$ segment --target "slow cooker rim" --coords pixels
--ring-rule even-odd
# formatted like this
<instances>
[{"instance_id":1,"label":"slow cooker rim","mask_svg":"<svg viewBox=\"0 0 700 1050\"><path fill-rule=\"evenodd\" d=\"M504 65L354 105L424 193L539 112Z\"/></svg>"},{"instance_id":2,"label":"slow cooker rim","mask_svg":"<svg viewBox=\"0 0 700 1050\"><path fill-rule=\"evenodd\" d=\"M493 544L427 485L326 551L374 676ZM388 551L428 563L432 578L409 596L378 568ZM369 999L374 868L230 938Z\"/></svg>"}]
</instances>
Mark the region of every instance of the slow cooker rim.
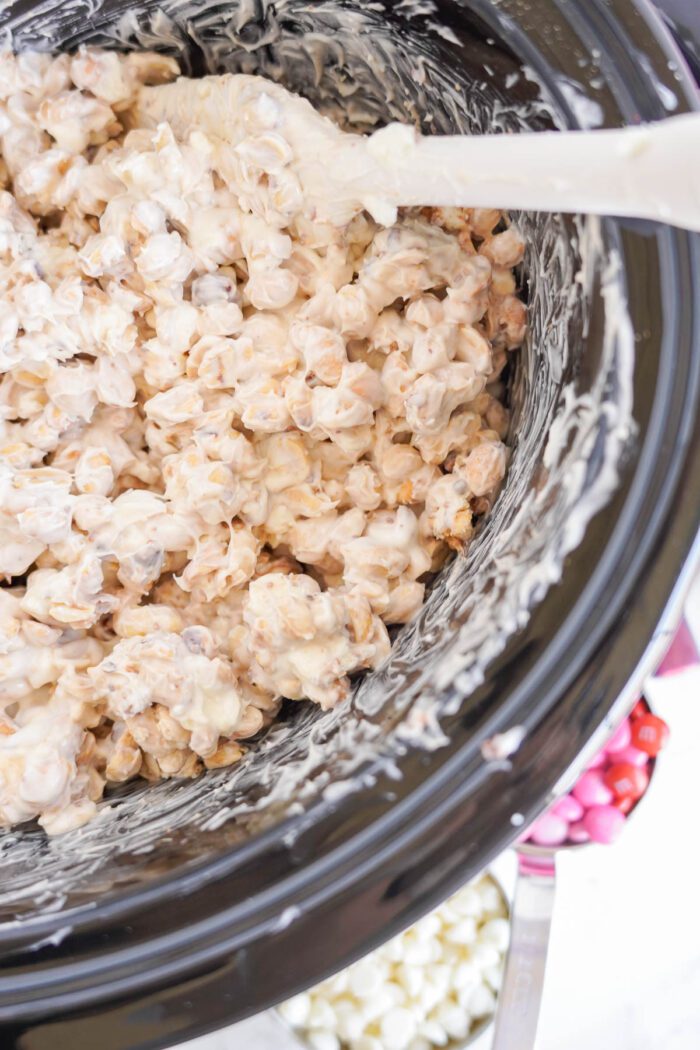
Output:
<instances>
[{"instance_id":1,"label":"slow cooker rim","mask_svg":"<svg viewBox=\"0 0 700 1050\"><path fill-rule=\"evenodd\" d=\"M67 920L72 924L78 924L83 915L91 921L99 910L113 917L120 913L121 905L128 905L136 901L147 904L152 896L158 896L165 885L186 893L189 882L201 883L202 876L213 870L216 878L225 871L231 859L230 855L210 861L203 861L177 875L167 875L154 879L145 887L128 888L122 891L116 891L113 897L103 903L79 905L72 909L60 912L56 918L45 916L34 916L22 922L23 927L32 931L32 936L39 936L46 930L54 929L59 919L63 926ZM236 856L248 859L264 849L265 845L277 838L289 826L295 824L296 818L291 817L253 839L236 847ZM651 15L650 21L656 21L667 37L665 51L676 61L680 54L672 41L668 39L668 31L655 12L650 9L647 0L615 0L607 5L611 8L629 3L636 4L645 15ZM700 96L692 87L693 95L687 101L700 110ZM472 0L472 6L476 9L486 10L489 0ZM673 236L685 236L678 231L660 227L659 234L669 233ZM7 927L0 923L0 944ZM562 96L561 103L562 110L570 109ZM559 7L563 0L554 0Z\"/></svg>"},{"instance_id":2,"label":"slow cooker rim","mask_svg":"<svg viewBox=\"0 0 700 1050\"><path fill-rule=\"evenodd\" d=\"M55 919L49 916L34 916L22 921L22 926L34 936L41 936L44 932L55 928L59 919L62 926L68 923L78 925L84 916L89 923L98 912L113 919L132 903L142 903L145 907L166 885L178 892L186 892L190 883L201 884L202 878L211 872L213 878L219 877L231 864L233 853L225 856L194 863L181 873L156 877L145 886L118 890L107 900L96 905L91 902L60 911ZM671 59L676 60L681 56L666 27L656 12L651 9L648 0L607 0L603 7L613 10L635 4L648 21L661 31L659 39ZM247 862L296 823L297 817L290 817L252 839L236 846L235 852L237 863ZM690 107L700 109L700 95L688 73L683 87L688 89L689 97L685 99ZM657 236L669 239L691 236L668 227L658 227ZM484 18L488 12L489 0L471 0L471 6ZM565 98L561 96L558 100L562 110L568 112L573 122L574 116ZM568 0L550 0L558 7L566 9L567 17L570 13ZM608 229L609 240L616 240L610 236L616 225L614 220L603 220ZM0 922L0 945L8 928ZM305 820L316 805L325 805L320 801L305 811ZM666 253L672 265L673 253L669 249ZM594 0L594 6L601 6L601 0ZM653 118L641 113L642 119Z\"/></svg>"}]
</instances>

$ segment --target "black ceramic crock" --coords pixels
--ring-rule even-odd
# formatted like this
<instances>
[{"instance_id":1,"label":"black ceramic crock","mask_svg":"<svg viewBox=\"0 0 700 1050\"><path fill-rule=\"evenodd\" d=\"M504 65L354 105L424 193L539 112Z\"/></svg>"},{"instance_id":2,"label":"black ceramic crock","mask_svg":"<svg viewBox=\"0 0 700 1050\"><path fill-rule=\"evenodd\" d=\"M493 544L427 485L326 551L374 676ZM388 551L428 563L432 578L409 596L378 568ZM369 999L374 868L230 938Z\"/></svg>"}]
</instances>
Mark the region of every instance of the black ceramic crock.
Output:
<instances>
[{"instance_id":1,"label":"black ceramic crock","mask_svg":"<svg viewBox=\"0 0 700 1050\"><path fill-rule=\"evenodd\" d=\"M361 689L342 726L298 705L285 712L286 722L239 779L213 773L195 785L132 789L108 801L101 822L69 842L47 841L36 827L19 828L0 839L0 1048L28 1050L138 1050L172 1045L265 1008L350 962L417 918L489 862L549 800L553 788L625 705L664 650L696 552L700 513L700 238L653 224L610 219L600 229L603 256L616 264L635 346L630 395L632 419L615 464L615 481L579 536L558 546L562 564L548 577L518 563L519 535L508 555L520 593L513 624L500 623L498 645L484 631L466 590L437 583L426 614L398 638L396 662ZM646 0L439 0L435 4L265 3L256 0L198 5L195 0L39 2L16 1L0 9L0 25L17 48L69 49L84 41L126 46L166 46L187 59L194 75L215 67L270 72L314 96L322 91L329 67L349 98L359 98L346 37L349 16L366 55L380 47L385 30L409 56L406 77L386 58L372 70L372 120L414 110L425 131L453 129L473 90L485 125L512 99L533 126L636 123L699 107L697 90L666 28ZM566 334L566 317L534 324L530 345L510 374L515 410L513 476L465 571L477 580L493 549L495 529L521 510L508 487L521 479L520 504L552 482L545 443L523 438L540 381L550 407L537 425L547 433L564 390L592 387L617 335L606 328L603 278L599 275L587 307ZM576 283L578 271L538 240L542 226L522 216L533 237L523 287L537 308L536 263L545 260L538 280ZM595 482L611 424L596 418L582 492ZM323 38L321 73L295 59L295 47L312 29ZM495 763L485 742L517 726L522 744ZM426 48L443 73L419 94L421 62L409 57ZM542 349L555 337L569 340L561 376ZM563 219L558 229L583 251L581 227ZM416 730L435 716L430 748ZM562 531L576 517L571 508L550 527ZM613 406L619 391L597 389L601 400ZM286 766L297 771L283 792ZM491 585L479 593L489 609ZM468 640L455 655L452 639Z\"/></svg>"}]
</instances>

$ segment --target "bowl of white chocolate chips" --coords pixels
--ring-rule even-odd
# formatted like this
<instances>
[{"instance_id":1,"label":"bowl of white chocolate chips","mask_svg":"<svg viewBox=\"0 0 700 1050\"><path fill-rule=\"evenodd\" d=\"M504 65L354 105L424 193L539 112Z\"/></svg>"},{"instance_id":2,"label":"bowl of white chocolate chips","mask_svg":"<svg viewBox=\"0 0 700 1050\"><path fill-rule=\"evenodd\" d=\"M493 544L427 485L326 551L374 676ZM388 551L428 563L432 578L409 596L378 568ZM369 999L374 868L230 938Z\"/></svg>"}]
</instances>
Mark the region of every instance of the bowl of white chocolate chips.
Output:
<instances>
[{"instance_id":1,"label":"bowl of white chocolate chips","mask_svg":"<svg viewBox=\"0 0 700 1050\"><path fill-rule=\"evenodd\" d=\"M388 207L379 193L339 193L352 182L347 145L394 121L427 135L615 125L662 116L671 90L680 112L698 101L630 0L590 1L649 57L657 78L640 83L617 50L615 77L603 60L609 35L583 26L556 0L351 4L329 0L221 4L205 0L17 0L0 11L0 937L8 975L0 984L0 1036L43 1050L96 1044L94 1022L110 1032L109 1049L167 1046L290 998L386 942L456 891L517 834L652 656L649 646L698 531L698 375L691 351L696 324L697 243L680 231L647 223L480 208ZM554 51L544 30L558 27Z\"/></svg>"},{"instance_id":2,"label":"bowl of white chocolate chips","mask_svg":"<svg viewBox=\"0 0 700 1050\"><path fill-rule=\"evenodd\" d=\"M509 906L504 890L491 871L473 880L413 926L350 967L280 1005L277 1012L296 1037L299 1046L314 1050L431 1050L435 1047L462 1050L482 1039L492 1023L503 978L503 968L510 937Z\"/></svg>"}]
</instances>

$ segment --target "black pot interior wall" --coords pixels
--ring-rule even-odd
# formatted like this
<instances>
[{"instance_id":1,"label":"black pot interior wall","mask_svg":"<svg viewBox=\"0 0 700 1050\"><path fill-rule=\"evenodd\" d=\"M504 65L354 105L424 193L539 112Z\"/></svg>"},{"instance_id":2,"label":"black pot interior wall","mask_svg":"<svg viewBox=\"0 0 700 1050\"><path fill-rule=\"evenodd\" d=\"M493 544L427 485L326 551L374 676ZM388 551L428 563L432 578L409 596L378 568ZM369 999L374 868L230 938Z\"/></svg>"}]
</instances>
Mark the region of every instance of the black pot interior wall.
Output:
<instances>
[{"instance_id":1,"label":"black pot interior wall","mask_svg":"<svg viewBox=\"0 0 700 1050\"><path fill-rule=\"evenodd\" d=\"M266 835L280 835L280 865L284 828L290 842L304 811L346 789L364 794L412 748L425 748L426 769L452 719L476 726L488 719L488 711L468 698L488 674L488 664L527 620L529 609L545 596L576 536L568 533L573 507L579 508L581 527L604 502L616 484L616 465L630 433L630 362L618 347L624 322L624 293L596 224L557 216L515 216L529 242L522 283L531 308L530 334L511 376L514 414L512 468L497 506L470 549L443 572L419 618L398 634L388 666L361 682L350 704L325 714L307 704L287 706L285 719L252 749L240 767L206 775L200 781L129 785L106 799L100 820L63 839L47 840L38 828L22 827L1 837L0 915L6 919L71 908L159 879ZM546 93L478 16L453 3L440 3L432 14L414 14L410 5L307 2L218 4L200 0L133 3L125 0L4 4L0 21L16 49L66 50L85 43L124 48L154 47L175 54L189 73L241 71L268 75L303 94L335 118L362 130L393 119L418 124L425 133L542 128L571 119L571 110ZM600 293L604 282L618 294L617 321ZM275 850L267 854L264 882L275 880ZM600 408L612 407L602 428ZM363 823L371 801L363 800Z\"/></svg>"}]
</instances>

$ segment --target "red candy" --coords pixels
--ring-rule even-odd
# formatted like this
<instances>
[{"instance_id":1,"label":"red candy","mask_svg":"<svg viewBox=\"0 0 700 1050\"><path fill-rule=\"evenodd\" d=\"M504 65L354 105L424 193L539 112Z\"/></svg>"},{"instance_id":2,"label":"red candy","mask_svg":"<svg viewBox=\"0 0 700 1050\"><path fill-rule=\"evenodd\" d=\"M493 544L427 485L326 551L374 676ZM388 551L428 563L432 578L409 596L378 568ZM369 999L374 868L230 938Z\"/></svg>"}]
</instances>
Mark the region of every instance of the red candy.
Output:
<instances>
[{"instance_id":1,"label":"red candy","mask_svg":"<svg viewBox=\"0 0 700 1050\"><path fill-rule=\"evenodd\" d=\"M631 716L632 719L638 719L649 713L649 709L646 703L643 699L639 699L636 703L632 711Z\"/></svg>"},{"instance_id":2,"label":"red candy","mask_svg":"<svg viewBox=\"0 0 700 1050\"><path fill-rule=\"evenodd\" d=\"M668 741L669 731L665 722L656 716L648 713L634 720L632 724L632 746L654 758Z\"/></svg>"},{"instance_id":3,"label":"red candy","mask_svg":"<svg viewBox=\"0 0 700 1050\"><path fill-rule=\"evenodd\" d=\"M619 752L614 755L615 763L620 762L629 763L637 767L646 767L650 760L650 756L634 747L630 746Z\"/></svg>"},{"instance_id":4,"label":"red candy","mask_svg":"<svg viewBox=\"0 0 700 1050\"><path fill-rule=\"evenodd\" d=\"M594 757L569 794L557 800L549 811L522 833L520 839L552 848L565 844L580 844L588 842L613 843L622 832L627 816L647 790L654 758L667 742L670 733L666 723L651 712L645 700L639 699L630 716L619 725L603 749Z\"/></svg>"},{"instance_id":5,"label":"red candy","mask_svg":"<svg viewBox=\"0 0 700 1050\"><path fill-rule=\"evenodd\" d=\"M628 798L632 800L637 800L645 793L650 778L644 769L627 762L614 762L604 774L604 781L618 799Z\"/></svg>"}]
</instances>

